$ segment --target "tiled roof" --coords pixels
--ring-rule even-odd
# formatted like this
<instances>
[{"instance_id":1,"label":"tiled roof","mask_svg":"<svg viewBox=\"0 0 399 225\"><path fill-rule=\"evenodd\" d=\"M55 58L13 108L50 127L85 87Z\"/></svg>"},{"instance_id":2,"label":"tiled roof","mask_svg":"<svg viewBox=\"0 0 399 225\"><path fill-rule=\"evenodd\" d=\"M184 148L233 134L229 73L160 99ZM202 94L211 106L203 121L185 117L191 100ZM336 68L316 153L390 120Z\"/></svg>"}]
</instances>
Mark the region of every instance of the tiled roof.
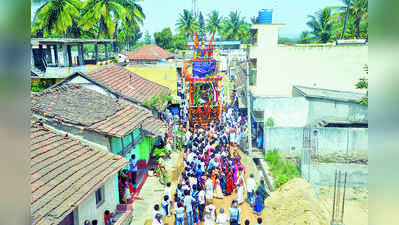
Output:
<instances>
[{"instance_id":1,"label":"tiled roof","mask_svg":"<svg viewBox=\"0 0 399 225\"><path fill-rule=\"evenodd\" d=\"M78 141L62 135L53 132L46 128L34 124L31 129L31 187L32 191L31 208L34 224L42 225L53 224L57 224L72 211L83 201L122 168L126 166L129 162L121 156L92 149Z\"/></svg>"},{"instance_id":2,"label":"tiled roof","mask_svg":"<svg viewBox=\"0 0 399 225\"><path fill-rule=\"evenodd\" d=\"M293 95L298 96L310 97L334 100L350 102L356 102L360 100L364 97L366 97L366 95L361 93L352 92L335 90L318 88L310 87L296 85L294 86L293 87Z\"/></svg>"},{"instance_id":3,"label":"tiled roof","mask_svg":"<svg viewBox=\"0 0 399 225\"><path fill-rule=\"evenodd\" d=\"M32 95L31 106L31 110L37 114L60 122L64 122L75 125L82 126L84 129L94 131L106 135L118 137L122 137L128 134L132 131L137 128L143 123L154 123L153 126L158 126L159 132L163 131L163 122L155 118L151 113L131 104L126 103L109 96L103 95L95 91L78 84L65 84L60 86L51 88L43 92ZM153 134L158 132L153 130L151 125L151 129L147 131Z\"/></svg>"},{"instance_id":4,"label":"tiled roof","mask_svg":"<svg viewBox=\"0 0 399 225\"><path fill-rule=\"evenodd\" d=\"M106 87L122 94L123 96L140 103L151 100L154 95L167 94L171 91L167 87L160 85L156 83L143 78L118 65L112 64L107 66L102 67L89 71L81 76L86 76L91 79L98 83L106 85Z\"/></svg>"},{"instance_id":5,"label":"tiled roof","mask_svg":"<svg viewBox=\"0 0 399 225\"><path fill-rule=\"evenodd\" d=\"M145 120L142 128L146 131L150 133L154 136L163 136L166 132L167 130L165 124L160 120L154 118L150 118L146 120Z\"/></svg>"},{"instance_id":6,"label":"tiled roof","mask_svg":"<svg viewBox=\"0 0 399 225\"><path fill-rule=\"evenodd\" d=\"M167 59L175 57L175 55L163 49L156 45L147 45L138 48L134 51L128 55L129 62L130 61L159 61L163 59Z\"/></svg>"}]
</instances>

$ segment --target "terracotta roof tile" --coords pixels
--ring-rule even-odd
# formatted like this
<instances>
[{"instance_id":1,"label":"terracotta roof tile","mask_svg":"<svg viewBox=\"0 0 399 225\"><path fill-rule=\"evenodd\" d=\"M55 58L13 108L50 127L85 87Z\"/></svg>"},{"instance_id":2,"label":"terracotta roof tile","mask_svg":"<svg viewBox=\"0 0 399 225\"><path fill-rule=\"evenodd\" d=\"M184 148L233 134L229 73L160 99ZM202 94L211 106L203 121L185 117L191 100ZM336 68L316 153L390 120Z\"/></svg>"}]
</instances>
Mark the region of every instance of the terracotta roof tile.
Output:
<instances>
[{"instance_id":1,"label":"terracotta roof tile","mask_svg":"<svg viewBox=\"0 0 399 225\"><path fill-rule=\"evenodd\" d=\"M163 59L167 59L175 57L175 55L171 53L164 49L163 49L156 45L147 45L138 48L134 51L128 55L129 62L130 61L159 61Z\"/></svg>"},{"instance_id":2,"label":"terracotta roof tile","mask_svg":"<svg viewBox=\"0 0 399 225\"><path fill-rule=\"evenodd\" d=\"M151 100L154 95L169 94L170 90L166 87L158 84L149 80L145 79L118 65L113 64L102 67L89 71L82 75L98 83L105 85L111 91L121 93L125 97L134 101L141 103Z\"/></svg>"},{"instance_id":3,"label":"terracotta roof tile","mask_svg":"<svg viewBox=\"0 0 399 225\"><path fill-rule=\"evenodd\" d=\"M31 110L35 113L59 122L64 122L81 126L85 129L97 132L106 135L118 137L122 137L128 134L145 122L148 124L154 123L152 126L146 125L150 130L147 131L155 135L164 130L164 123L154 117L151 113L131 104L126 103L109 96L103 95L95 91L78 84L65 84L47 90L38 94L32 95ZM46 134L37 137L38 143L32 143L33 152L37 149L44 147L40 141L53 138ZM52 139L53 142L58 140ZM158 129L161 131L156 131Z\"/></svg>"},{"instance_id":4,"label":"terracotta roof tile","mask_svg":"<svg viewBox=\"0 0 399 225\"><path fill-rule=\"evenodd\" d=\"M31 210L34 220L33 224L57 224L75 208L87 197L96 190L122 168L129 164L129 161L118 155L94 150L76 140L57 134L46 128L34 124L31 129L31 140L37 147L31 149L31 183L32 191Z\"/></svg>"}]
</instances>

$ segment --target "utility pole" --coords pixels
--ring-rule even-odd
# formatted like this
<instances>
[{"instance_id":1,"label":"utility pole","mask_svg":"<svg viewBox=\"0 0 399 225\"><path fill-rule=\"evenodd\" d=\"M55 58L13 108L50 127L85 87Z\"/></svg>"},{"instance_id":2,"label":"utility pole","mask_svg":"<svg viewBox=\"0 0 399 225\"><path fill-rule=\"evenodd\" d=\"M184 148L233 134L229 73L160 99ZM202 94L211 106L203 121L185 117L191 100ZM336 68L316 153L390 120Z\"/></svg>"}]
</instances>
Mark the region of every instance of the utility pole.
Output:
<instances>
[{"instance_id":1,"label":"utility pole","mask_svg":"<svg viewBox=\"0 0 399 225\"><path fill-rule=\"evenodd\" d=\"M248 142L249 154L252 155L252 141L251 122L251 111L250 106L251 108L250 102L250 98L249 93L250 95L249 80L249 54L247 50L247 54L246 71L246 84L247 94L246 98L247 106L247 117L248 128L247 133L248 131Z\"/></svg>"}]
</instances>

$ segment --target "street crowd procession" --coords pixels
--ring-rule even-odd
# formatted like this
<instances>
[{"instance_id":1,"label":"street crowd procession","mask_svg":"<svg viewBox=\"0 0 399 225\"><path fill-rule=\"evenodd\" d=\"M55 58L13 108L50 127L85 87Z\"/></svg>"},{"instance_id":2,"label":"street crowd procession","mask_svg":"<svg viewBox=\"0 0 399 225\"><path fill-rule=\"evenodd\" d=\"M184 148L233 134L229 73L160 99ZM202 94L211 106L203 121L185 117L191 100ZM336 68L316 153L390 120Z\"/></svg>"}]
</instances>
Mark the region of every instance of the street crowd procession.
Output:
<instances>
[{"instance_id":1,"label":"street crowd procession","mask_svg":"<svg viewBox=\"0 0 399 225\"><path fill-rule=\"evenodd\" d=\"M244 204L249 204L255 214L259 216L252 224L262 224L261 213L264 207L264 201L268 196L263 179L257 187L253 174L247 175L246 168L241 159L239 147L240 140L245 132L246 117L236 107L226 104L221 122L212 122L207 129L199 126L186 129L183 162L184 168L180 176L176 187L172 187L169 181L166 186L160 203L153 206L152 225L164 224L166 220L178 225L188 224L221 225L249 224L247 217L240 208ZM216 199L223 199L234 196L229 208L217 208L214 203ZM182 131L187 128L185 121L181 121ZM233 106L236 99L233 95ZM180 120L176 117L169 118Z\"/></svg>"}]
</instances>

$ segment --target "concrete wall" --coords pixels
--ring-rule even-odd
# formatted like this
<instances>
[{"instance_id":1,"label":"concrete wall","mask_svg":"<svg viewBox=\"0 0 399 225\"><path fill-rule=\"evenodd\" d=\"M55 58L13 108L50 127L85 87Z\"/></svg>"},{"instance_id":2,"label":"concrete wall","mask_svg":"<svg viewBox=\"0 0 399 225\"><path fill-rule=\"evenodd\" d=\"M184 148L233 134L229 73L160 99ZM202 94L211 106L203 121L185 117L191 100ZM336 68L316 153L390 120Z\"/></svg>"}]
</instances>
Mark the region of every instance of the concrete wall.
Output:
<instances>
[{"instance_id":1,"label":"concrete wall","mask_svg":"<svg viewBox=\"0 0 399 225\"><path fill-rule=\"evenodd\" d=\"M84 225L84 220L88 219L91 221L97 219L100 225L104 225L104 210L110 210L111 212L115 212L117 204L117 196L115 196L117 184L115 182L114 175L107 180L103 186L104 199L103 203L98 206L97 207L96 202L95 191L89 196L78 206L77 215L78 225Z\"/></svg>"},{"instance_id":2,"label":"concrete wall","mask_svg":"<svg viewBox=\"0 0 399 225\"><path fill-rule=\"evenodd\" d=\"M338 128L328 127L326 128L314 128L311 132L313 136L313 130L317 130L318 150L321 153L344 152L352 152L368 150L368 128ZM303 146L303 128L293 127L265 128L264 133L264 146L265 150L274 149L278 149L281 151L301 154L301 150Z\"/></svg>"},{"instance_id":3,"label":"concrete wall","mask_svg":"<svg viewBox=\"0 0 399 225\"><path fill-rule=\"evenodd\" d=\"M299 85L340 90L355 91L355 84L360 77L364 76L363 66L368 63L368 46L364 45L349 46L323 45L303 45L289 46L277 44L278 31L278 27L265 25L256 27L258 31L257 43L250 47L250 58L257 58L257 72L256 87L254 93L257 96L263 96L284 97L291 96L291 89L293 85Z\"/></svg>"},{"instance_id":4,"label":"concrete wall","mask_svg":"<svg viewBox=\"0 0 399 225\"><path fill-rule=\"evenodd\" d=\"M341 121L364 122L368 122L368 107L363 105L358 104L353 102L340 102L331 100L327 100L314 98L307 98L309 101L309 111L307 120L307 124L313 124L325 119Z\"/></svg>"},{"instance_id":5,"label":"concrete wall","mask_svg":"<svg viewBox=\"0 0 399 225\"><path fill-rule=\"evenodd\" d=\"M264 111L264 121L266 122L268 118L272 118L274 122L274 127L302 127L306 125L309 105L309 102L303 97L290 97L286 98L264 98L260 101L255 100L253 107L255 111Z\"/></svg>"},{"instance_id":6,"label":"concrete wall","mask_svg":"<svg viewBox=\"0 0 399 225\"><path fill-rule=\"evenodd\" d=\"M368 108L369 107L352 102L346 102L313 98L297 97L277 97L263 98L257 97L253 104L253 111L264 111L264 122L270 117L275 121L274 127L303 127L307 125L314 125L322 120L347 121L368 123Z\"/></svg>"}]
</instances>

